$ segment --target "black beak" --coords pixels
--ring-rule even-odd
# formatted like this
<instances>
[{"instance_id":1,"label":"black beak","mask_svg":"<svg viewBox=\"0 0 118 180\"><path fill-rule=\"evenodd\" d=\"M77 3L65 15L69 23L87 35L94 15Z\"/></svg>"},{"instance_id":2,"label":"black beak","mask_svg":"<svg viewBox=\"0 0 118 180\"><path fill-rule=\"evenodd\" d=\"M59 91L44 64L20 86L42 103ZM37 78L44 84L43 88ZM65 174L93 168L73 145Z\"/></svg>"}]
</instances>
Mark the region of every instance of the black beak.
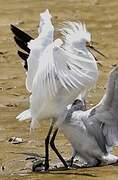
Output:
<instances>
[{"instance_id":1,"label":"black beak","mask_svg":"<svg viewBox=\"0 0 118 180\"><path fill-rule=\"evenodd\" d=\"M94 47L94 46L87 42L86 44L86 48L87 47L93 50L102 56L107 59L108 57L95 48Z\"/></svg>"}]
</instances>

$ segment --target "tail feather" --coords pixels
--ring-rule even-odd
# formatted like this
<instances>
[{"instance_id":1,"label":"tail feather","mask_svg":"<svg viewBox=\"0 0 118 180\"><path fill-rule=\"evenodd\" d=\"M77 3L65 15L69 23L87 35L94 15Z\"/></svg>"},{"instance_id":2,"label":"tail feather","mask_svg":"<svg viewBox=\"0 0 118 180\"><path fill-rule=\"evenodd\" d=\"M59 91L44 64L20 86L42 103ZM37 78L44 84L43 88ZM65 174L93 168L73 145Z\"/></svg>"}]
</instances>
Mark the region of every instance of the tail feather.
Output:
<instances>
[{"instance_id":1,"label":"tail feather","mask_svg":"<svg viewBox=\"0 0 118 180\"><path fill-rule=\"evenodd\" d=\"M19 114L16 118L17 119L20 121L23 121L27 119L31 119L31 111L32 110L28 109Z\"/></svg>"}]
</instances>

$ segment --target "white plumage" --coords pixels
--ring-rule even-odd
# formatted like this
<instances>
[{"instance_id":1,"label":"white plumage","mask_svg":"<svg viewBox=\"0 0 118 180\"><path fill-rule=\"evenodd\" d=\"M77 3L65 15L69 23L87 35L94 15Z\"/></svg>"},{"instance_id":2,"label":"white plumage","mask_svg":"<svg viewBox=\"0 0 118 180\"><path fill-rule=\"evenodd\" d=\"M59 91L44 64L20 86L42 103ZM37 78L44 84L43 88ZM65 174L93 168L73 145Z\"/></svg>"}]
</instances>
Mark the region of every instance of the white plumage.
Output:
<instances>
[{"instance_id":1,"label":"white plumage","mask_svg":"<svg viewBox=\"0 0 118 180\"><path fill-rule=\"evenodd\" d=\"M20 114L17 118L20 120L23 120L29 118L31 114L31 128L36 128L40 120L51 119L56 119L59 123L64 120L67 113L66 108L67 105L73 102L76 97L83 92L83 91L87 93L90 88L95 85L98 77L98 71L96 62L93 56L86 47L86 43L91 41L90 33L87 32L85 25L81 23L69 22L61 29L61 31L64 37L63 40L57 39L52 42L53 38L53 27L48 20L48 22L46 25L47 28L49 22L49 32L45 34L45 38L43 35L43 40L38 41L38 38L30 42L29 47L31 48L31 52L29 56L28 62L27 85L28 90L32 92L30 100L30 109L26 111L26 117L25 112ZM43 50L39 47L42 47L42 42L47 42L47 38L50 39ZM34 53L36 49L36 54Z\"/></svg>"},{"instance_id":2,"label":"white plumage","mask_svg":"<svg viewBox=\"0 0 118 180\"><path fill-rule=\"evenodd\" d=\"M28 64L28 69L29 67L27 74L26 82L26 86L28 90L28 91L32 92L32 86L33 80L35 76L36 72L38 68L40 56L41 56L44 50L49 44L53 42L53 36L54 28L51 22L51 16L47 8L47 10L40 14L40 22L38 30L39 35L35 40L31 40L28 44L28 46L30 50L30 54L27 60Z\"/></svg>"},{"instance_id":3,"label":"white plumage","mask_svg":"<svg viewBox=\"0 0 118 180\"><path fill-rule=\"evenodd\" d=\"M118 92L118 67L116 67L110 74L108 80L107 86L105 94L99 104L92 108L86 111L80 111L82 110L77 111L73 110L73 112L69 111L70 115L67 116L70 118L66 118L60 126L62 128L63 132L68 139L71 143L73 148L73 153L74 151L73 157L77 155L78 155L86 162L88 166L93 166L97 165L98 161L98 159L101 163L110 164L115 163L118 161L118 157L111 154L111 151L114 146L118 146Z\"/></svg>"}]
</instances>

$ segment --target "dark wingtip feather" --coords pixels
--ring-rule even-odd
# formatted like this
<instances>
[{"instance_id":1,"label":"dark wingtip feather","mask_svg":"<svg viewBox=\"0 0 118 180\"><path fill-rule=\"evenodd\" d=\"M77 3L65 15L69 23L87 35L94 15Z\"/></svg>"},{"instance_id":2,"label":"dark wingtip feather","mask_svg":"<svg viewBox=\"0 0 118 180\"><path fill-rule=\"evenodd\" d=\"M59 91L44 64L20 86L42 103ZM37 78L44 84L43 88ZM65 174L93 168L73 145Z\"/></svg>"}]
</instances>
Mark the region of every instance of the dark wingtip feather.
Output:
<instances>
[{"instance_id":1,"label":"dark wingtip feather","mask_svg":"<svg viewBox=\"0 0 118 180\"><path fill-rule=\"evenodd\" d=\"M25 62L23 64L25 69L28 70L28 65L27 60L29 55L20 51L18 51L18 53L19 57Z\"/></svg>"},{"instance_id":2,"label":"dark wingtip feather","mask_svg":"<svg viewBox=\"0 0 118 180\"><path fill-rule=\"evenodd\" d=\"M18 55L20 56L22 60L27 61L27 60L29 56L30 55L21 51L18 51Z\"/></svg>"},{"instance_id":3,"label":"dark wingtip feather","mask_svg":"<svg viewBox=\"0 0 118 180\"><path fill-rule=\"evenodd\" d=\"M31 36L26 33L15 26L11 24L10 27L10 28L14 35L20 39L21 39L25 42L27 43L28 42L33 39Z\"/></svg>"},{"instance_id":4,"label":"dark wingtip feather","mask_svg":"<svg viewBox=\"0 0 118 180\"><path fill-rule=\"evenodd\" d=\"M16 43L20 48L29 53L30 53L30 49L27 47L27 43L26 43L20 39L18 37L14 36L14 39Z\"/></svg>"}]
</instances>

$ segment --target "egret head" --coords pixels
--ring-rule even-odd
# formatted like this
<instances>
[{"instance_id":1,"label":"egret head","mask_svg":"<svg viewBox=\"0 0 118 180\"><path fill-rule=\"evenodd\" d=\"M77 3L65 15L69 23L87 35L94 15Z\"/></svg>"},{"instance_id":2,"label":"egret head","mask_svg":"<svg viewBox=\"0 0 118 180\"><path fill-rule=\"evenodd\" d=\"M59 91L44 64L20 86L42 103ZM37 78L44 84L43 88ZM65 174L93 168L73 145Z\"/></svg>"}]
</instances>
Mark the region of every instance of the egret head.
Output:
<instances>
[{"instance_id":1,"label":"egret head","mask_svg":"<svg viewBox=\"0 0 118 180\"><path fill-rule=\"evenodd\" d=\"M80 23L82 22L76 23L78 22L65 22L63 28L61 30L62 35L63 33L65 43L69 44L76 48L77 49L81 48L81 46L86 46L86 43L91 41L91 34L87 31L86 26L87 25Z\"/></svg>"},{"instance_id":2,"label":"egret head","mask_svg":"<svg viewBox=\"0 0 118 180\"><path fill-rule=\"evenodd\" d=\"M67 47L69 46L70 48L74 48L76 51L81 50L91 49L95 51L106 58L106 56L96 49L94 48L92 39L91 38L91 34L87 31L86 26L84 23L78 22L79 23L75 22L72 22L68 21L70 22L65 22L63 26L64 27L60 29L61 33L63 36L64 41L65 45L65 48L67 45Z\"/></svg>"}]
</instances>

